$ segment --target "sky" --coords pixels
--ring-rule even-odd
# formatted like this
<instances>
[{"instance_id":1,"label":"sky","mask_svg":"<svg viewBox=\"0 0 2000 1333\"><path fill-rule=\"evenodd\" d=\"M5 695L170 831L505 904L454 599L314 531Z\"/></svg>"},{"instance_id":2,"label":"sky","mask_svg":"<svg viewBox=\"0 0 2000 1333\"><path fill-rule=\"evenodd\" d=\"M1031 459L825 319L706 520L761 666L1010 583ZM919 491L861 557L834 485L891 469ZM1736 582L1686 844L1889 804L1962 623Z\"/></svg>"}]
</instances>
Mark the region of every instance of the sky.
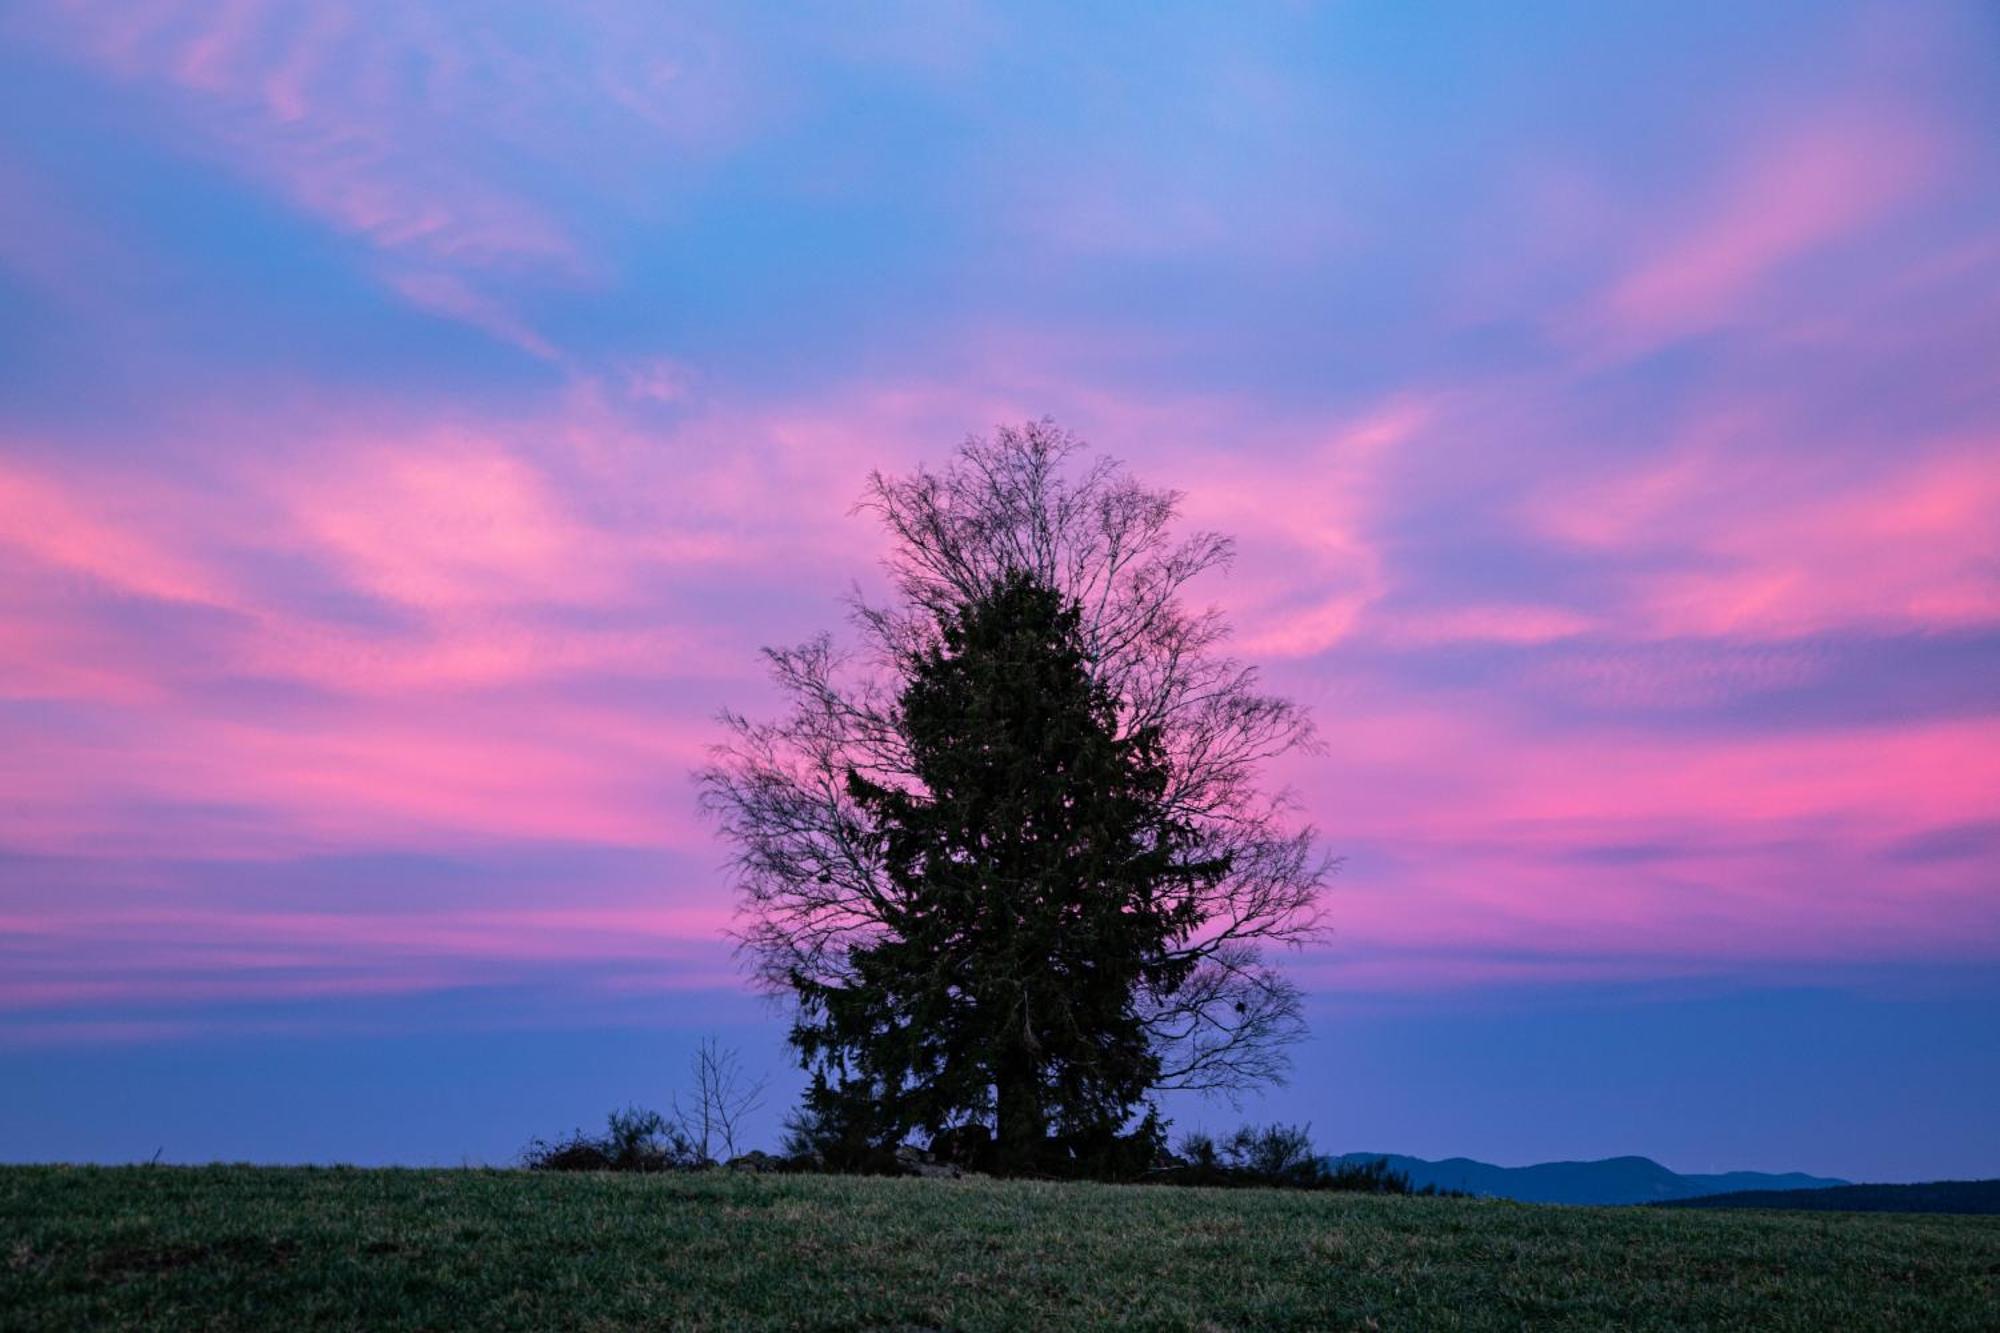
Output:
<instances>
[{"instance_id":1,"label":"sky","mask_svg":"<svg viewBox=\"0 0 2000 1333\"><path fill-rule=\"evenodd\" d=\"M852 507L870 470L942 464L966 434L1048 414L1239 542L1234 568L1200 585L1272 687L1312 705L1326 748L1277 769L1344 863L1325 900L1333 936L1289 960L1313 1022L1288 1086L1230 1104L1172 1102L1177 1127L1307 1121L1322 1148L1522 1162L1642 1152L1680 1170L1802 1170L1874 1181L2000 1175L2000 348L2000 11L1986 3L1033 5L444 4L429 0L21 0L0 25L0 1158L490 1163L624 1102L665 1103L694 1041L715 1034L771 1078L766 1137L795 1089L780 1009L752 993L730 948L727 851L696 815L691 778L725 708L772 708L756 650L838 627L848 588L881 588L882 535Z\"/></svg>"}]
</instances>

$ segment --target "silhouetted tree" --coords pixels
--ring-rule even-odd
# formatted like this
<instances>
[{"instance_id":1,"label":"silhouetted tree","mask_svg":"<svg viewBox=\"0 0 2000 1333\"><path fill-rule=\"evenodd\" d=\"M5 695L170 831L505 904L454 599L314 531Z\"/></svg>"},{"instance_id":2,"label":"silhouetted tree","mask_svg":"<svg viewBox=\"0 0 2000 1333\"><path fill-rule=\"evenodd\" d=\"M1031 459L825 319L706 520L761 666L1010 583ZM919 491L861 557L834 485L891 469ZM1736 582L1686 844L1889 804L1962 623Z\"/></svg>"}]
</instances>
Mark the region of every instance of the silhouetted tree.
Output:
<instances>
[{"instance_id":1,"label":"silhouetted tree","mask_svg":"<svg viewBox=\"0 0 2000 1333\"><path fill-rule=\"evenodd\" d=\"M683 1138L693 1145L702 1161L714 1161L717 1147L725 1158L738 1156L740 1135L744 1120L762 1107L766 1080L745 1075L737 1051L722 1047L713 1037L704 1037L690 1057L687 1071L692 1088L672 1096L673 1124Z\"/></svg>"},{"instance_id":2,"label":"silhouetted tree","mask_svg":"<svg viewBox=\"0 0 2000 1333\"><path fill-rule=\"evenodd\" d=\"M968 442L945 471L871 477L865 501L898 541L888 564L899 599L890 606L851 602L868 651L843 655L828 637L766 654L793 710L775 723L724 715L731 734L702 775L705 805L733 845L747 923L740 937L764 984L798 1001L793 1038L814 1081L810 1099L822 1143L887 1147L916 1130L962 1142L994 1130L1002 1166L1027 1168L1054 1142L1079 1158L1104 1151L1147 1093L1166 1088L1233 1093L1283 1076L1286 1045L1302 1033L1298 990L1264 959L1262 946L1298 944L1317 929L1316 897L1329 867L1283 797L1258 785L1263 761L1311 742L1310 719L1292 702L1260 692L1254 671L1221 653L1221 618L1181 605L1186 583L1229 559L1229 542L1214 534L1172 537L1178 495L1142 488L1109 460L1070 468L1081 446L1046 421Z\"/></svg>"},{"instance_id":3,"label":"silhouetted tree","mask_svg":"<svg viewBox=\"0 0 2000 1333\"><path fill-rule=\"evenodd\" d=\"M1120 735L1116 697L1090 674L1078 635L1080 611L1055 590L1018 571L950 616L916 662L898 707L915 785L889 786L851 772L848 791L880 844L886 885L882 933L849 949L847 980L796 979L801 1011L793 1039L818 1073L810 1098L820 1113L851 1117L856 1097L889 1125L937 1133L990 1113L995 1132L994 1165L1011 1172L1040 1167L1051 1138L1074 1153L1089 1153L1122 1127L1161 1072L1137 997L1175 993L1194 964L1179 947L1199 924L1198 895L1229 869L1226 860L1189 860L1198 843L1191 827L1162 804L1168 776L1156 727ZM846 1076L837 1088L823 1076L831 1069Z\"/></svg>"}]
</instances>

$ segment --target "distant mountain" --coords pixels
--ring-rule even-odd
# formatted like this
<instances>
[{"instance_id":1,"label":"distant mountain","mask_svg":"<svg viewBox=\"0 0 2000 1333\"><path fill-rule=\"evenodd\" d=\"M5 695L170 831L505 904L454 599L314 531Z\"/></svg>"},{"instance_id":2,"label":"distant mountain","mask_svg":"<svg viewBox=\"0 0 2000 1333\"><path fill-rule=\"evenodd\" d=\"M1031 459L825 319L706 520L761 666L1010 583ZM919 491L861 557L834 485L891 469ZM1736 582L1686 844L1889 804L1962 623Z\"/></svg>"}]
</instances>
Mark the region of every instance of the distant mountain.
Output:
<instances>
[{"instance_id":1,"label":"distant mountain","mask_svg":"<svg viewBox=\"0 0 2000 1333\"><path fill-rule=\"evenodd\" d=\"M1945 1181L1914 1184L1875 1184L1849 1185L1801 1192L1789 1190L1752 1190L1664 1201L1665 1206L1703 1208L1768 1208L1836 1211L1977 1214L2000 1214L2000 1179L1970 1181Z\"/></svg>"},{"instance_id":2,"label":"distant mountain","mask_svg":"<svg viewBox=\"0 0 2000 1333\"><path fill-rule=\"evenodd\" d=\"M1791 1173L1730 1172L1721 1174L1683 1175L1645 1157L1631 1156L1584 1162L1553 1162L1521 1167L1503 1167L1464 1158L1431 1161L1395 1154L1351 1153L1329 1159L1340 1164L1386 1159L1392 1168L1408 1174L1413 1184L1526 1202L1611 1205L1663 1202L1741 1191L1792 1192L1848 1185L1844 1180Z\"/></svg>"}]
</instances>

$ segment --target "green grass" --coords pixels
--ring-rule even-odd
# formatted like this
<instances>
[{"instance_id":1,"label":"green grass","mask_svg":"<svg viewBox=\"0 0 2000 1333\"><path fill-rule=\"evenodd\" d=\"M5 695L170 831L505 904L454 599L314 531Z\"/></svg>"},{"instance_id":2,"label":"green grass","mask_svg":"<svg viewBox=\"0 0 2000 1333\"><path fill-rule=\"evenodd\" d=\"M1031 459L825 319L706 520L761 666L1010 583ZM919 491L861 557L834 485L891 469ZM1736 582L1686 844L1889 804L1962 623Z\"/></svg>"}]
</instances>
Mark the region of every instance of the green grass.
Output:
<instances>
[{"instance_id":1,"label":"green grass","mask_svg":"<svg viewBox=\"0 0 2000 1333\"><path fill-rule=\"evenodd\" d=\"M1552 1208L1483 1201L1006 1182L738 1176L551 1176L499 1171L0 1167L0 1328L437 1328L1024 1327L1515 1329L1578 1328L1993 1329L2000 1321L2000 1218Z\"/></svg>"}]
</instances>

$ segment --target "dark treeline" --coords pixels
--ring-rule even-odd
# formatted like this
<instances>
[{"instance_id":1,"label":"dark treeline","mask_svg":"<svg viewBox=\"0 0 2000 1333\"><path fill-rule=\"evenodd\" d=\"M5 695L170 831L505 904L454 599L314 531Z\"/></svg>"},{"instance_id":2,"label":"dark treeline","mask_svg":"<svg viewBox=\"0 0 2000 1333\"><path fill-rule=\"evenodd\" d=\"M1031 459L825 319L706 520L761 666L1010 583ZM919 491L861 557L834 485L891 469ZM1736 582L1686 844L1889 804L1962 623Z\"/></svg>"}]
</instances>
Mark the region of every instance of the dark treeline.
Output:
<instances>
[{"instance_id":1,"label":"dark treeline","mask_svg":"<svg viewBox=\"0 0 2000 1333\"><path fill-rule=\"evenodd\" d=\"M1663 1201L1653 1206L1711 1209L1768 1209L1861 1212L1881 1212L2000 1215L2000 1179L1964 1181L1944 1181L1910 1184L1861 1184L1800 1191L1743 1191Z\"/></svg>"}]
</instances>

